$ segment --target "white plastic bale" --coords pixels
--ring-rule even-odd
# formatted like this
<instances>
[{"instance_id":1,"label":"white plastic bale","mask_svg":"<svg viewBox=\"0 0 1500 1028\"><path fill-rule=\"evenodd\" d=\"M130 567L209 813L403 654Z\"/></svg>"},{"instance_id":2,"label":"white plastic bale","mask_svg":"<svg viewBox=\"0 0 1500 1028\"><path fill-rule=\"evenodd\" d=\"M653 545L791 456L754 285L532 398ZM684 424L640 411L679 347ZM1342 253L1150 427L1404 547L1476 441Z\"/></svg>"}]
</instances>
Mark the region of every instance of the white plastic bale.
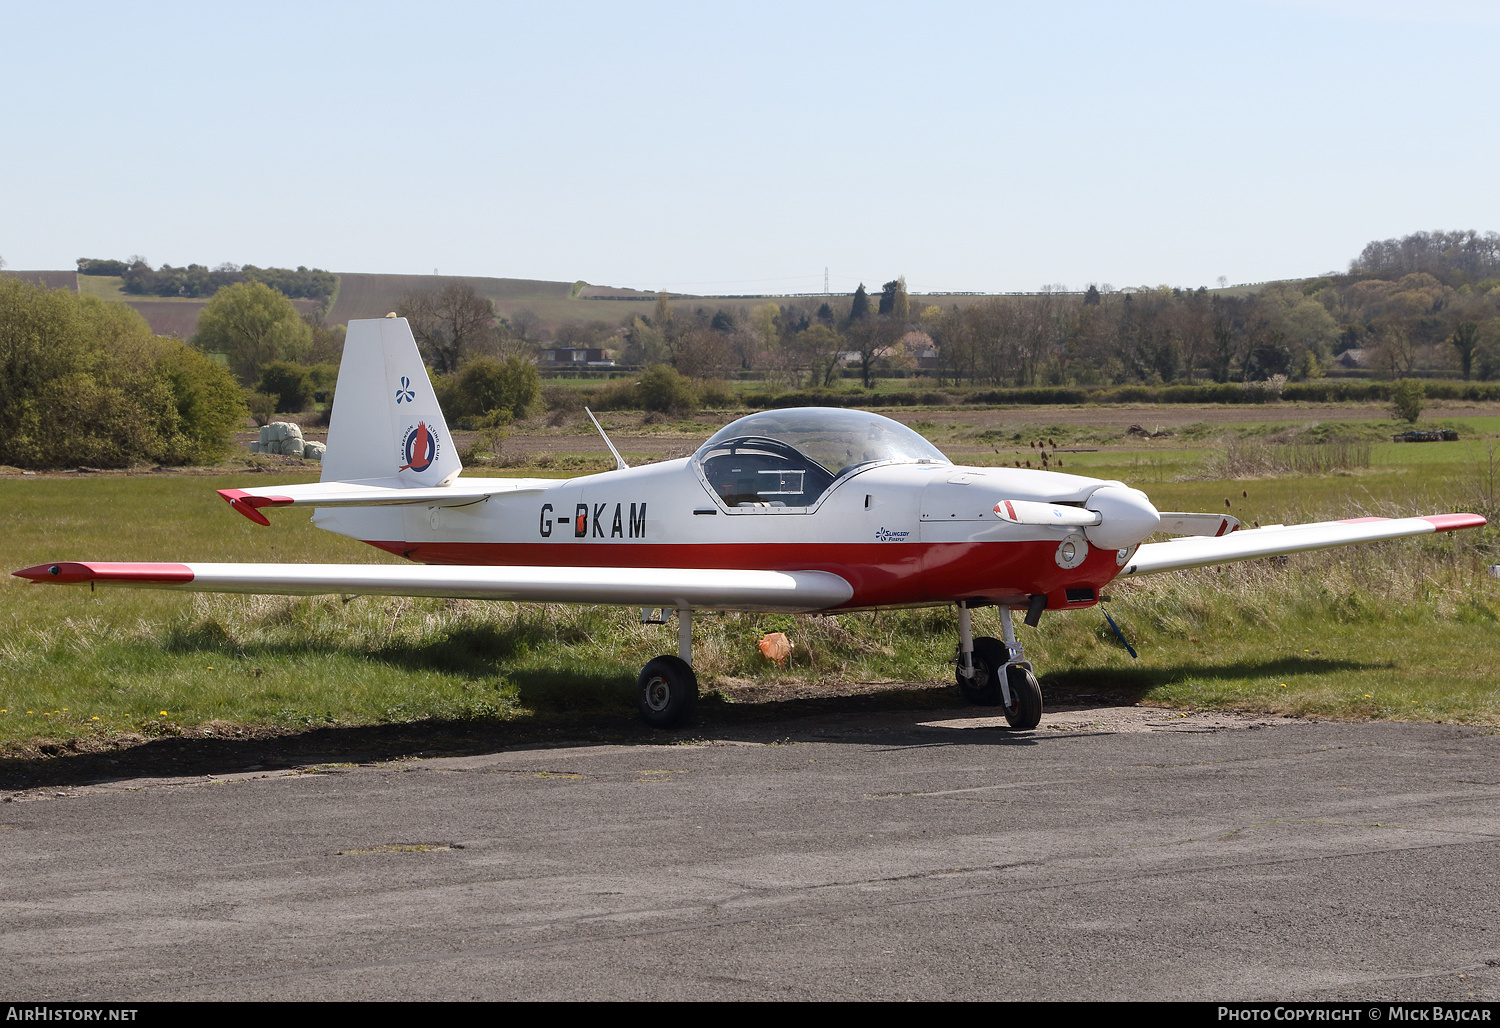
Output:
<instances>
[{"instance_id":1,"label":"white plastic bale","mask_svg":"<svg viewBox=\"0 0 1500 1028\"><path fill-rule=\"evenodd\" d=\"M304 441L299 437L294 438L289 437L280 442L278 452L283 455L301 457L304 447Z\"/></svg>"},{"instance_id":2,"label":"white plastic bale","mask_svg":"<svg viewBox=\"0 0 1500 1028\"><path fill-rule=\"evenodd\" d=\"M303 438L300 426L295 423L282 421L270 423L262 432L264 437L263 441L279 443L291 439L301 440Z\"/></svg>"}]
</instances>

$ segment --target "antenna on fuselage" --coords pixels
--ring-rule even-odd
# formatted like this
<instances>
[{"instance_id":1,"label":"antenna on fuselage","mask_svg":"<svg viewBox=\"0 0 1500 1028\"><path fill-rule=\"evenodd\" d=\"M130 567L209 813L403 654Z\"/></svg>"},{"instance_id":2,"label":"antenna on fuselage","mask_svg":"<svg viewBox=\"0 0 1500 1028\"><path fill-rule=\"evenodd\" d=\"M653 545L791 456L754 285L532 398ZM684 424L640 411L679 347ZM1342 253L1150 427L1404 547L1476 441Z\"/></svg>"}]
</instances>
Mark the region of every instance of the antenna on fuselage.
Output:
<instances>
[{"instance_id":1,"label":"antenna on fuselage","mask_svg":"<svg viewBox=\"0 0 1500 1028\"><path fill-rule=\"evenodd\" d=\"M609 449L614 456L617 462L617 470L624 470L630 468L608 437L604 430L590 409L585 406L585 410L588 415Z\"/></svg>"}]
</instances>

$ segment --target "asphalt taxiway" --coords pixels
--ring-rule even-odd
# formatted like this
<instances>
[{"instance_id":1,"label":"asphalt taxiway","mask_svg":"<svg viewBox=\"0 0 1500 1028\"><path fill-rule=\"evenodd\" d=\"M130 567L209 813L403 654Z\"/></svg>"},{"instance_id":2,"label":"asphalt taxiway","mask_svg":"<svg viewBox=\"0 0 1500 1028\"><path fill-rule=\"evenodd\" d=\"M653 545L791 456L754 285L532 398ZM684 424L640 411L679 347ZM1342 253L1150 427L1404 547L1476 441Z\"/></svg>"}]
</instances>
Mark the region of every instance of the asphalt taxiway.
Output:
<instances>
[{"instance_id":1,"label":"asphalt taxiway","mask_svg":"<svg viewBox=\"0 0 1500 1028\"><path fill-rule=\"evenodd\" d=\"M1049 713L1040 730L1012 734L991 718L947 710L854 713L683 734L663 744L536 746L461 756L147 778L132 776L11 793L0 810L0 992L14 1000L315 999L1500 999L1500 736L1488 729L1422 724L1354 724L1106 707Z\"/></svg>"}]
</instances>

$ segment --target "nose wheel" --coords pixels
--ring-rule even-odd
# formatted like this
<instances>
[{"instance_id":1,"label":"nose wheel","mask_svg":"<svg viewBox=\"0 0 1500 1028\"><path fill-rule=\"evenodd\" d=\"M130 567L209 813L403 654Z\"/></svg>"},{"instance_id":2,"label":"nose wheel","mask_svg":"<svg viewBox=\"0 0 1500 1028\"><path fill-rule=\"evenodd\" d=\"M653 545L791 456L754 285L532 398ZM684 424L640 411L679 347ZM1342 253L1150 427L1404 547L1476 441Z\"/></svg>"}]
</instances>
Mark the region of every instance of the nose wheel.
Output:
<instances>
[{"instance_id":1,"label":"nose wheel","mask_svg":"<svg viewBox=\"0 0 1500 1028\"><path fill-rule=\"evenodd\" d=\"M1009 724L1013 729L1028 730L1037 727L1040 721L1043 707L1040 685L1028 666L1012 663L1004 668L1011 697L1011 702L1004 704L1004 713Z\"/></svg>"}]
</instances>

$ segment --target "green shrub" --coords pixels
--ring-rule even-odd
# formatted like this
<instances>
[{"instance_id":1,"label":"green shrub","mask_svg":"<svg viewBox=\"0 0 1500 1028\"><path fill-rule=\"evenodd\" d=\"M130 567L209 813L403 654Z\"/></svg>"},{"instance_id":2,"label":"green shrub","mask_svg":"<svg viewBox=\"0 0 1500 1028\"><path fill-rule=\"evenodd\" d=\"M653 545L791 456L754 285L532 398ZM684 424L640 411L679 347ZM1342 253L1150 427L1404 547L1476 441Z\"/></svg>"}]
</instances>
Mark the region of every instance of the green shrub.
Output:
<instances>
[{"instance_id":1,"label":"green shrub","mask_svg":"<svg viewBox=\"0 0 1500 1028\"><path fill-rule=\"evenodd\" d=\"M622 378L593 389L583 390L583 404L594 410L615 410L638 409L640 405L637 399L635 382L628 378Z\"/></svg>"},{"instance_id":2,"label":"green shrub","mask_svg":"<svg viewBox=\"0 0 1500 1028\"><path fill-rule=\"evenodd\" d=\"M435 386L446 414L458 427L470 428L485 427L480 423L495 424L497 414L502 415L505 422L525 416L541 397L541 379L534 363L521 357L512 357L506 360L485 356L467 358L454 373L439 379Z\"/></svg>"},{"instance_id":3,"label":"green shrub","mask_svg":"<svg viewBox=\"0 0 1500 1028\"><path fill-rule=\"evenodd\" d=\"M257 392L246 389L244 393L244 402L248 409L250 417L256 425L263 426L270 423L274 418L277 406L277 396L273 394L264 392Z\"/></svg>"},{"instance_id":4,"label":"green shrub","mask_svg":"<svg viewBox=\"0 0 1500 1028\"><path fill-rule=\"evenodd\" d=\"M276 361L262 366L258 391L276 397L275 411L283 413L299 413L311 407L315 388L310 369L302 365L285 361Z\"/></svg>"},{"instance_id":5,"label":"green shrub","mask_svg":"<svg viewBox=\"0 0 1500 1028\"><path fill-rule=\"evenodd\" d=\"M339 369L339 365L335 363L320 363L306 366L312 385L313 393L312 400L318 404L331 405L334 398Z\"/></svg>"},{"instance_id":6,"label":"green shrub","mask_svg":"<svg viewBox=\"0 0 1500 1028\"><path fill-rule=\"evenodd\" d=\"M547 410L552 411L560 411L570 414L580 411L585 405L585 398L581 391L567 386L559 385L546 385L541 388L541 398Z\"/></svg>"},{"instance_id":7,"label":"green shrub","mask_svg":"<svg viewBox=\"0 0 1500 1028\"><path fill-rule=\"evenodd\" d=\"M728 384L721 379L714 379L696 382L696 389L700 402L707 407L717 409L723 409L738 406L738 399Z\"/></svg>"},{"instance_id":8,"label":"green shrub","mask_svg":"<svg viewBox=\"0 0 1500 1028\"><path fill-rule=\"evenodd\" d=\"M16 278L0 280L0 431L0 463L32 468L75 466L121 467L140 462L176 464L209 462L227 452L233 430L244 421L247 412L239 389L222 366L174 339L154 338L143 318L127 306L33 286Z\"/></svg>"},{"instance_id":9,"label":"green shrub","mask_svg":"<svg viewBox=\"0 0 1500 1028\"><path fill-rule=\"evenodd\" d=\"M660 364L647 368L635 385L635 398L642 410L673 414L683 414L698 410L699 401L690 381L669 365Z\"/></svg>"},{"instance_id":10,"label":"green shrub","mask_svg":"<svg viewBox=\"0 0 1500 1028\"><path fill-rule=\"evenodd\" d=\"M1394 415L1410 423L1414 423L1419 419L1424 406L1424 388L1422 382L1411 379L1401 379L1394 386L1391 393L1391 408Z\"/></svg>"}]
</instances>

